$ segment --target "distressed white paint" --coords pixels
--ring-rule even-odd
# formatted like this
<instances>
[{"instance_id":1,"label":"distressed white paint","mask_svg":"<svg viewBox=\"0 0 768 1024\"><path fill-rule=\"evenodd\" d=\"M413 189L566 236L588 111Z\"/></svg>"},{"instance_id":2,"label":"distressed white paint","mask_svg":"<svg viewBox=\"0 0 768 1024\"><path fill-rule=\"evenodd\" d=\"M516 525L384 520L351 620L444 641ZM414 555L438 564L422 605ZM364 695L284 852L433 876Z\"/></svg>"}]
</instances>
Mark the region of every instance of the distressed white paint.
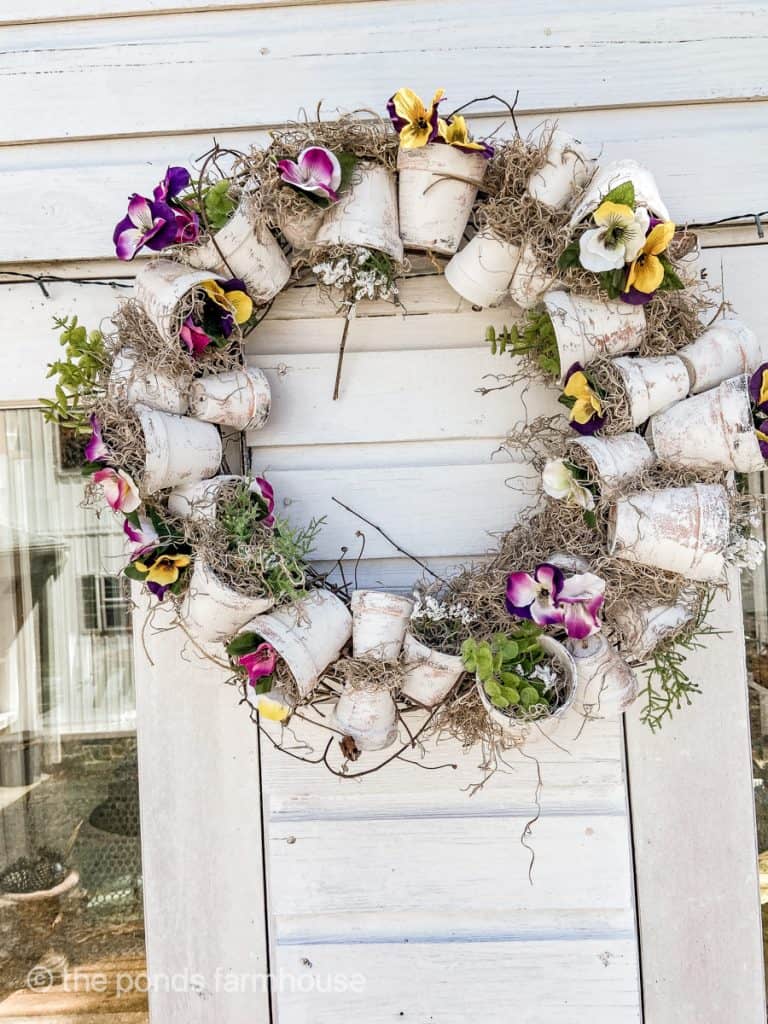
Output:
<instances>
[{"instance_id":1,"label":"distressed white paint","mask_svg":"<svg viewBox=\"0 0 768 1024\"><path fill-rule=\"evenodd\" d=\"M20 98L0 111L2 260L50 271L131 275L136 268L108 261L111 230L132 190L149 189L168 163L187 163L208 148L212 130L223 144L243 146L321 95L327 109L359 103L376 107L400 84L427 92L443 84L454 102L521 84L521 128L528 132L548 113L588 143L605 142L605 158L640 158L652 167L675 220L706 220L763 206L768 155L757 143L766 115L765 98L763 59L768 12L762 3L708 7L676 0L644 10L551 0L530 9L491 0L469 12L459 0L297 4L234 0L8 0L0 14L4 27L0 78ZM461 789L479 778L479 754L441 745L428 761L459 766L431 772L403 763L361 781L342 781L268 750L262 764L272 970L289 972L272 994L280 1024L466 1019L468 1006L485 1021L621 1024L638 1020L637 961L621 737L616 723L600 722L557 736L564 749L536 744L544 784L541 821L533 829L534 887L518 836L534 808L535 764L522 758L470 800ZM252 440L255 468L268 470L290 518L329 512L317 553L328 566L345 544L344 572L361 586L407 588L419 571L368 527L363 561L356 565L358 521L330 501L334 495L371 517L443 575L487 550L486 530L507 528L528 498L511 487L522 467L491 452L522 410L520 393L474 394L483 374L504 366L483 352L484 325L511 318L514 309L475 314L439 278L427 275L404 284L407 318L384 304L362 305L350 331L339 403L330 402L341 323L310 286L283 293L249 343L249 359L266 369L275 388L275 420ZM138 651L150 966L159 971L195 964L249 972L265 968L258 769L252 732L213 665L179 660L179 636L158 641L154 671ZM727 714L706 700L680 720L687 786L669 783L683 775L678 745L629 725L648 1024L687 1019L761 1021L757 901L749 897L754 873L747 766L725 774L721 765L746 753L745 715L737 694ZM49 316L75 310L91 325L109 313L117 292L53 283L46 299L35 286L0 286L0 297L16 343L0 346L0 402L29 402L42 392L39 362L57 354ZM747 321L766 330L759 289L768 247L710 250L704 263ZM155 1022L257 1024L267 1020L265 1001L206 992L192 997L155 997ZM364 974L363 992L302 992L302 982L336 972ZM493 129L503 120L492 103L479 106L475 128ZM711 244L754 241L754 232L729 230L710 237ZM736 639L721 642L732 662L742 657ZM710 759L712 729L717 729L719 757ZM700 892L724 894L704 907ZM686 953L698 937L694 971ZM157 102L180 92L187 103ZM727 817L728 845L716 830ZM691 833L707 849L690 851ZM731 901L734 870L742 883Z\"/></svg>"}]
</instances>

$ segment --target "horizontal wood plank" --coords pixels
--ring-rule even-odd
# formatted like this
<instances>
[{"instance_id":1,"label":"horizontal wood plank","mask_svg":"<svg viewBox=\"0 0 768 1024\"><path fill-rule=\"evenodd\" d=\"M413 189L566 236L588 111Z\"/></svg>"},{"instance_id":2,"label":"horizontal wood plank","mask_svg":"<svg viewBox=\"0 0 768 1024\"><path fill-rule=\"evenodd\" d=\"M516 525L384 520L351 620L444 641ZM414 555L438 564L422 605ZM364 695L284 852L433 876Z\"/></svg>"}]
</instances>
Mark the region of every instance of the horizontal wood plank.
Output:
<instances>
[{"instance_id":1,"label":"horizontal wood plank","mask_svg":"<svg viewBox=\"0 0 768 1024\"><path fill-rule=\"evenodd\" d=\"M191 135L0 147L0 215L4 228L0 261L68 260L112 257L112 226L123 216L128 196L136 190L147 195L168 164L192 165L210 146L213 133L222 145L243 149L264 141L265 133L248 130L230 132L214 129ZM558 111L562 126L587 142L607 160L625 156L638 159L652 168L676 221L704 222L766 208L762 183L768 176L768 147L755 147L754 141L765 128L767 103L755 102L711 106L636 108L630 110ZM510 127L498 116L477 120L475 130L489 132L500 126L504 135ZM540 115L520 116L520 128L525 134L541 121ZM741 175L738 190L732 189L734 167L750 168L749 174ZM120 273L133 273L133 266L123 264ZM18 218L17 210L24 209L25 217ZM293 109L284 116L296 116Z\"/></svg>"},{"instance_id":2,"label":"horizontal wood plank","mask_svg":"<svg viewBox=\"0 0 768 1024\"><path fill-rule=\"evenodd\" d=\"M482 1024L585 1024L639 1024L635 940L606 937L576 941L481 942L369 944L278 946L275 967L280 977L278 1000L281 1024L337 1024L341 1019L369 1024L388 1024L392 1021L438 1022L442 1024L465 1024L473 1008L481 1008Z\"/></svg>"},{"instance_id":3,"label":"horizontal wood plank","mask_svg":"<svg viewBox=\"0 0 768 1024\"><path fill-rule=\"evenodd\" d=\"M454 105L499 91L499 66L515 69L511 90L523 86L520 110L530 112L622 106L652 105L766 96L763 62L768 25L768 8L763 4L706 6L678 0L634 11L593 0L575 10L566 0L550 0L528 11L499 0L486 0L482 17L467 19L463 0L394 1L196 13L7 27L0 56L0 80L15 98L0 109L0 139L11 143L271 125L295 117L301 107L323 98L327 110L355 106L384 110L385 99L405 81L426 93L440 83ZM439 30L440 47L424 47Z\"/></svg>"},{"instance_id":4,"label":"horizontal wood plank","mask_svg":"<svg viewBox=\"0 0 768 1024\"><path fill-rule=\"evenodd\" d=\"M72 20L82 20L149 15L190 13L208 11L231 11L256 10L267 7L288 7L319 3L329 3L333 0L62 0L58 3L48 0L30 0L29 4L14 0L9 0L0 13L0 26L32 24ZM345 3L360 2L365 0L344 0Z\"/></svg>"}]
</instances>

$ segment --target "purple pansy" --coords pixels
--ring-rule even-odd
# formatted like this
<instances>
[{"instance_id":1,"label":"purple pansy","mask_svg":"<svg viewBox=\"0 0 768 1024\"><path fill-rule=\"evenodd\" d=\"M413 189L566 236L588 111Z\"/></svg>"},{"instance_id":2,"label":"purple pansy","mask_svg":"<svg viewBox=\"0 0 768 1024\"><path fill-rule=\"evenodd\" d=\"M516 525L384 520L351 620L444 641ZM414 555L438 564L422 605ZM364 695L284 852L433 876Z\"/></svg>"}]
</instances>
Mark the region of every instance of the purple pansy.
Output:
<instances>
[{"instance_id":1,"label":"purple pansy","mask_svg":"<svg viewBox=\"0 0 768 1024\"><path fill-rule=\"evenodd\" d=\"M153 250L158 251L175 243L178 231L175 212L167 203L160 201L153 201L134 193L130 198L126 217L116 225L113 236L117 257L122 260L132 260L144 246Z\"/></svg>"},{"instance_id":2,"label":"purple pansy","mask_svg":"<svg viewBox=\"0 0 768 1024\"><path fill-rule=\"evenodd\" d=\"M556 605L564 582L562 570L550 563L541 563L532 574L524 572L511 573L507 578L506 605L508 612L521 618L530 619L542 626L563 623L563 611Z\"/></svg>"},{"instance_id":3,"label":"purple pansy","mask_svg":"<svg viewBox=\"0 0 768 1024\"><path fill-rule=\"evenodd\" d=\"M267 513L261 521L265 527L271 527L275 525L274 506L275 508L274 490L271 484L264 478L259 477L254 479L254 484L258 486L259 494L267 508Z\"/></svg>"},{"instance_id":4,"label":"purple pansy","mask_svg":"<svg viewBox=\"0 0 768 1024\"><path fill-rule=\"evenodd\" d=\"M768 413L768 363L763 363L751 376L749 382L749 395L754 407L764 413Z\"/></svg>"},{"instance_id":5,"label":"purple pansy","mask_svg":"<svg viewBox=\"0 0 768 1024\"><path fill-rule=\"evenodd\" d=\"M654 296L656 292L645 293L640 291L633 286L626 291L622 290L619 296L622 302L633 305L640 306L647 304Z\"/></svg>"},{"instance_id":6,"label":"purple pansy","mask_svg":"<svg viewBox=\"0 0 768 1024\"><path fill-rule=\"evenodd\" d=\"M91 414L89 422L92 429L92 434L84 450L86 460L90 463L100 463L109 462L112 457L112 454L109 448L103 440L101 423L95 414Z\"/></svg>"},{"instance_id":7,"label":"purple pansy","mask_svg":"<svg viewBox=\"0 0 768 1024\"><path fill-rule=\"evenodd\" d=\"M163 600L166 592L169 588L169 586L152 581L146 581L146 586L150 593L154 595L159 601Z\"/></svg>"},{"instance_id":8,"label":"purple pansy","mask_svg":"<svg viewBox=\"0 0 768 1024\"><path fill-rule=\"evenodd\" d=\"M271 644L264 642L257 647L255 651L240 657L237 662L247 671L250 685L255 686L261 678L272 675L275 669L278 654Z\"/></svg>"},{"instance_id":9,"label":"purple pansy","mask_svg":"<svg viewBox=\"0 0 768 1024\"><path fill-rule=\"evenodd\" d=\"M558 602L561 607L565 629L569 637L575 639L585 639L602 629L599 614L605 599L605 580L591 573L583 573L567 577L558 595Z\"/></svg>"},{"instance_id":10,"label":"purple pansy","mask_svg":"<svg viewBox=\"0 0 768 1024\"><path fill-rule=\"evenodd\" d=\"M172 200L184 190L189 187L191 179L189 172L183 167L179 166L168 166L164 178L154 189L153 196L156 201L165 201Z\"/></svg>"},{"instance_id":11,"label":"purple pansy","mask_svg":"<svg viewBox=\"0 0 768 1024\"><path fill-rule=\"evenodd\" d=\"M339 161L333 152L323 147L313 146L305 149L299 153L296 161L285 159L278 162L278 166L282 180L301 190L315 194L332 202L338 201L338 190L341 183L342 173Z\"/></svg>"},{"instance_id":12,"label":"purple pansy","mask_svg":"<svg viewBox=\"0 0 768 1024\"><path fill-rule=\"evenodd\" d=\"M226 309L216 302L217 311L220 315L220 329L224 338L229 338L234 328L235 322L234 312L230 309ZM245 282L241 279L233 278L220 283L220 288L224 293L237 292L248 294Z\"/></svg>"},{"instance_id":13,"label":"purple pansy","mask_svg":"<svg viewBox=\"0 0 768 1024\"><path fill-rule=\"evenodd\" d=\"M764 459L768 459L768 419L764 420L758 425L756 433L761 453Z\"/></svg>"},{"instance_id":14,"label":"purple pansy","mask_svg":"<svg viewBox=\"0 0 768 1024\"><path fill-rule=\"evenodd\" d=\"M200 327L196 325L191 316L186 319L181 328L180 333L180 338L194 358L197 357L210 345L212 340L208 334Z\"/></svg>"},{"instance_id":15,"label":"purple pansy","mask_svg":"<svg viewBox=\"0 0 768 1024\"><path fill-rule=\"evenodd\" d=\"M141 558L159 545L160 539L154 525L150 519L144 516L138 516L138 525L125 518L123 530L130 544L130 561Z\"/></svg>"}]
</instances>

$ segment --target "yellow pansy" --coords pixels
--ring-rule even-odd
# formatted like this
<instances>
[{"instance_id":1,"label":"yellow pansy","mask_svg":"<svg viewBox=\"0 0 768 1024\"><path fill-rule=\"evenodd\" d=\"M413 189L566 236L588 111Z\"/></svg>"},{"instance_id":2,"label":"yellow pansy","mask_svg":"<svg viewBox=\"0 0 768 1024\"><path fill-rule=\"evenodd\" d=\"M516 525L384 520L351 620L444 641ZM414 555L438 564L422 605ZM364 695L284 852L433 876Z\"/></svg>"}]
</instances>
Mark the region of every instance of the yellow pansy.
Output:
<instances>
[{"instance_id":1,"label":"yellow pansy","mask_svg":"<svg viewBox=\"0 0 768 1024\"><path fill-rule=\"evenodd\" d=\"M440 136L447 144L456 146L465 150L474 150L484 152L487 148L485 143L472 141L464 116L456 115L448 122L442 119L438 119L438 132Z\"/></svg>"},{"instance_id":2,"label":"yellow pansy","mask_svg":"<svg viewBox=\"0 0 768 1024\"><path fill-rule=\"evenodd\" d=\"M242 290L225 291L217 281L211 280L202 282L200 286L209 298L227 312L232 314L237 324L242 324L249 320L253 312L253 303L250 297Z\"/></svg>"},{"instance_id":3,"label":"yellow pansy","mask_svg":"<svg viewBox=\"0 0 768 1024\"><path fill-rule=\"evenodd\" d=\"M760 386L758 398L756 404L760 406L768 406L768 369L764 369L760 379Z\"/></svg>"},{"instance_id":4,"label":"yellow pansy","mask_svg":"<svg viewBox=\"0 0 768 1024\"><path fill-rule=\"evenodd\" d=\"M426 107L420 97L408 88L400 88L389 100L387 106L390 117L400 137L400 146L404 149L419 148L434 140L437 135L437 107L444 94L444 90L440 89L436 90L430 108Z\"/></svg>"},{"instance_id":5,"label":"yellow pansy","mask_svg":"<svg viewBox=\"0 0 768 1024\"><path fill-rule=\"evenodd\" d=\"M602 412L602 407L599 397L592 388L584 372L579 369L571 374L564 387L564 395L575 400L570 412L570 420L582 424L588 423L595 415L600 416Z\"/></svg>"},{"instance_id":6,"label":"yellow pansy","mask_svg":"<svg viewBox=\"0 0 768 1024\"><path fill-rule=\"evenodd\" d=\"M134 563L135 567L142 573L147 572L146 580L164 586L170 586L178 580L181 569L191 565L191 556L184 554L178 555L162 555L149 565L139 561Z\"/></svg>"},{"instance_id":7,"label":"yellow pansy","mask_svg":"<svg viewBox=\"0 0 768 1024\"><path fill-rule=\"evenodd\" d=\"M286 720L290 715L293 709L292 705L284 693L276 690L272 690L266 693L258 695L252 699L260 715L265 718L274 721L281 722Z\"/></svg>"},{"instance_id":8,"label":"yellow pansy","mask_svg":"<svg viewBox=\"0 0 768 1024\"><path fill-rule=\"evenodd\" d=\"M676 225L672 222L665 222L655 226L648 235L640 251L630 266L624 291L629 291L632 287L645 294L650 294L658 289L664 279L664 267L658 256L666 250L674 235Z\"/></svg>"}]
</instances>

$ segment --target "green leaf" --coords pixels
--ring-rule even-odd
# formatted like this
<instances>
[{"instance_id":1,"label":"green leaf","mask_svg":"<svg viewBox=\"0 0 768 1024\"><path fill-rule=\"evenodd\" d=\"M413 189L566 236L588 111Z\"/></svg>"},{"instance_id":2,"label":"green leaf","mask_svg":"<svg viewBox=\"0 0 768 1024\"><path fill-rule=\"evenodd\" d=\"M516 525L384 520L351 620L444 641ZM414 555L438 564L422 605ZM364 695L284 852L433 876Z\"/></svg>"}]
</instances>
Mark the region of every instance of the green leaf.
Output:
<instances>
[{"instance_id":1,"label":"green leaf","mask_svg":"<svg viewBox=\"0 0 768 1024\"><path fill-rule=\"evenodd\" d=\"M578 242L572 242L562 252L558 260L558 267L563 270L580 265L579 250L579 246Z\"/></svg>"},{"instance_id":2,"label":"green leaf","mask_svg":"<svg viewBox=\"0 0 768 1024\"><path fill-rule=\"evenodd\" d=\"M496 697L491 698L492 703L498 708L503 709L507 708L509 706L509 702L506 698L501 695L497 695Z\"/></svg>"},{"instance_id":3,"label":"green leaf","mask_svg":"<svg viewBox=\"0 0 768 1024\"><path fill-rule=\"evenodd\" d=\"M538 690L533 685L527 685L520 692L520 703L526 710L535 705L541 702L541 696Z\"/></svg>"},{"instance_id":4,"label":"green leaf","mask_svg":"<svg viewBox=\"0 0 768 1024\"><path fill-rule=\"evenodd\" d=\"M514 687L504 687L501 695L508 701L509 705L520 705L520 693L518 689Z\"/></svg>"},{"instance_id":5,"label":"green leaf","mask_svg":"<svg viewBox=\"0 0 768 1024\"><path fill-rule=\"evenodd\" d=\"M142 572L132 563L130 563L124 567L123 572L126 577L137 582L144 582L147 576L147 572Z\"/></svg>"},{"instance_id":6,"label":"green leaf","mask_svg":"<svg viewBox=\"0 0 768 1024\"><path fill-rule=\"evenodd\" d=\"M230 183L228 179L223 179L208 188L204 195L204 208L211 229L215 231L224 227L229 220L236 207L236 201L229 196Z\"/></svg>"},{"instance_id":7,"label":"green leaf","mask_svg":"<svg viewBox=\"0 0 768 1024\"><path fill-rule=\"evenodd\" d=\"M518 687L523 681L522 677L518 673L511 671L501 672L499 677L506 686Z\"/></svg>"},{"instance_id":8,"label":"green leaf","mask_svg":"<svg viewBox=\"0 0 768 1024\"><path fill-rule=\"evenodd\" d=\"M633 182L630 180L615 187L601 200L629 206L634 210L635 208L635 190Z\"/></svg>"},{"instance_id":9,"label":"green leaf","mask_svg":"<svg viewBox=\"0 0 768 1024\"><path fill-rule=\"evenodd\" d=\"M262 678L259 682L252 686L255 695L260 695L267 693L271 690L273 681L272 675Z\"/></svg>"},{"instance_id":10,"label":"green leaf","mask_svg":"<svg viewBox=\"0 0 768 1024\"><path fill-rule=\"evenodd\" d=\"M354 170L358 162L358 158L354 154L343 152L335 152L334 154L338 160L341 170L341 180L337 192L340 193L346 190L350 184Z\"/></svg>"},{"instance_id":11,"label":"green leaf","mask_svg":"<svg viewBox=\"0 0 768 1024\"><path fill-rule=\"evenodd\" d=\"M679 277L667 256L662 254L659 258L664 269L664 276L658 290L679 290L684 289L685 285Z\"/></svg>"},{"instance_id":12,"label":"green leaf","mask_svg":"<svg viewBox=\"0 0 768 1024\"><path fill-rule=\"evenodd\" d=\"M597 528L597 517L594 511L595 510L585 509L583 513L583 517L585 522L590 528L595 529Z\"/></svg>"},{"instance_id":13,"label":"green leaf","mask_svg":"<svg viewBox=\"0 0 768 1024\"><path fill-rule=\"evenodd\" d=\"M492 698L501 695L502 689L498 682L494 679L489 679L484 684L484 689L488 696Z\"/></svg>"},{"instance_id":14,"label":"green leaf","mask_svg":"<svg viewBox=\"0 0 768 1024\"><path fill-rule=\"evenodd\" d=\"M261 642L263 642L261 637L254 632L244 632L235 636L226 646L226 652L231 657L238 657L254 652Z\"/></svg>"}]
</instances>

